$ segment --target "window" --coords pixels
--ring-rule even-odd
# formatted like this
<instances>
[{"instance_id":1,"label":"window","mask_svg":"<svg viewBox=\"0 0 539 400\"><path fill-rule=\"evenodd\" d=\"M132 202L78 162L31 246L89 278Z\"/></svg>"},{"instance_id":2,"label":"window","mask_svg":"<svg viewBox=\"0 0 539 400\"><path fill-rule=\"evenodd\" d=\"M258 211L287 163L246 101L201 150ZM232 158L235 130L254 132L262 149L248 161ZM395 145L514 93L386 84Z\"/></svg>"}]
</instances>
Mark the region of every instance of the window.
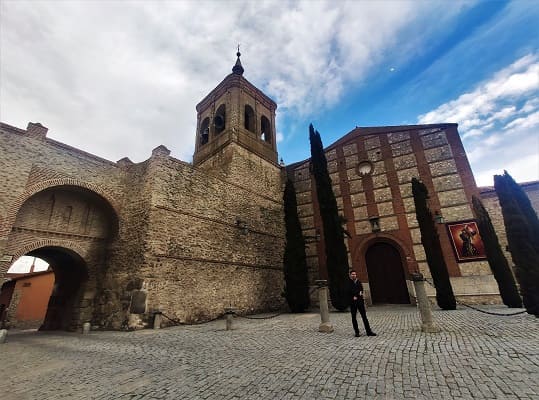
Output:
<instances>
[{"instance_id":1,"label":"window","mask_svg":"<svg viewBox=\"0 0 539 400\"><path fill-rule=\"evenodd\" d=\"M214 119L213 123L214 121L215 135L219 134L224 131L226 123L226 108L224 104L223 104L219 106L217 110Z\"/></svg>"},{"instance_id":2,"label":"window","mask_svg":"<svg viewBox=\"0 0 539 400\"><path fill-rule=\"evenodd\" d=\"M261 139L268 143L271 143L271 125L269 120L264 116L262 116L261 121Z\"/></svg>"},{"instance_id":3,"label":"window","mask_svg":"<svg viewBox=\"0 0 539 400\"><path fill-rule=\"evenodd\" d=\"M209 118L205 118L201 125L199 133L200 141L200 145L203 145L209 142L209 128L210 120Z\"/></svg>"},{"instance_id":4,"label":"window","mask_svg":"<svg viewBox=\"0 0 539 400\"><path fill-rule=\"evenodd\" d=\"M254 133L255 131L255 116L254 111L252 107L248 105L245 105L244 112L244 128Z\"/></svg>"}]
</instances>

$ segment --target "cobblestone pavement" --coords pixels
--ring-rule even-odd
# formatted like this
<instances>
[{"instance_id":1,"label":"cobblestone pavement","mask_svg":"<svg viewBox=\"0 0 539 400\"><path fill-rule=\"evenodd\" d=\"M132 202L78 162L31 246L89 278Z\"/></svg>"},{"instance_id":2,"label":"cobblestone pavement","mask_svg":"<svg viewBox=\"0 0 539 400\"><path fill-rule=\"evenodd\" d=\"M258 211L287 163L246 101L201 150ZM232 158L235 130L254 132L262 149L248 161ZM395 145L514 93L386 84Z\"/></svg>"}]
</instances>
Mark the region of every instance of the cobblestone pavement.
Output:
<instances>
[{"instance_id":1,"label":"cobblestone pavement","mask_svg":"<svg viewBox=\"0 0 539 400\"><path fill-rule=\"evenodd\" d=\"M23 399L362 399L539 399L539 319L527 314L509 317L497 317L466 309L454 311L434 311L435 320L443 331L435 334L420 333L418 312L413 306L380 306L367 309L376 337L354 337L348 313L331 313L335 333L325 334L317 332L319 314L286 314L265 320L234 319L234 330L226 332L224 319L206 324L130 332L93 332L87 335L67 333L10 332L6 344L0 344L0 398L4 400ZM511 312L506 307L488 306L490 311Z\"/></svg>"}]
</instances>

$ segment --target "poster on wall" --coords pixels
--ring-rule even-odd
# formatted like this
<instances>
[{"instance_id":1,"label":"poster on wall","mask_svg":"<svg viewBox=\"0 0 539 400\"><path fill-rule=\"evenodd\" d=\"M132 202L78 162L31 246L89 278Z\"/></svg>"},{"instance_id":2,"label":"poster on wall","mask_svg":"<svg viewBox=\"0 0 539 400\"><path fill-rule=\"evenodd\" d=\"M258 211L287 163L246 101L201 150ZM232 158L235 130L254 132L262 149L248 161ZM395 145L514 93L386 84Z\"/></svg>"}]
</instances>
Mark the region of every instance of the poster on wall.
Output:
<instances>
[{"instance_id":1,"label":"poster on wall","mask_svg":"<svg viewBox=\"0 0 539 400\"><path fill-rule=\"evenodd\" d=\"M456 257L458 262L485 260L486 256L484 246L476 222L473 220L466 220L446 224Z\"/></svg>"}]
</instances>

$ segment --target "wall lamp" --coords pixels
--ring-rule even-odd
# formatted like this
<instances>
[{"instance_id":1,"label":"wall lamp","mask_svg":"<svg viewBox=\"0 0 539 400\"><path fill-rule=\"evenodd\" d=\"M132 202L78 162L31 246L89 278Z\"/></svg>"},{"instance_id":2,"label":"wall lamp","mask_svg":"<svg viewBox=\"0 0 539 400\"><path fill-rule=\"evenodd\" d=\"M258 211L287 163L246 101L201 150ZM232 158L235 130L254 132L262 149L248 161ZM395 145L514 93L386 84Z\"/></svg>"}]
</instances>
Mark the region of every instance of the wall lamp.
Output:
<instances>
[{"instance_id":1,"label":"wall lamp","mask_svg":"<svg viewBox=\"0 0 539 400\"><path fill-rule=\"evenodd\" d=\"M434 219L437 224L443 224L445 222L444 219L444 218L440 211L435 211Z\"/></svg>"},{"instance_id":2,"label":"wall lamp","mask_svg":"<svg viewBox=\"0 0 539 400\"><path fill-rule=\"evenodd\" d=\"M380 221L379 217L375 216L377 217L370 217L369 220L370 224L371 222L371 226L372 232L379 232L381 229L380 225Z\"/></svg>"}]
</instances>

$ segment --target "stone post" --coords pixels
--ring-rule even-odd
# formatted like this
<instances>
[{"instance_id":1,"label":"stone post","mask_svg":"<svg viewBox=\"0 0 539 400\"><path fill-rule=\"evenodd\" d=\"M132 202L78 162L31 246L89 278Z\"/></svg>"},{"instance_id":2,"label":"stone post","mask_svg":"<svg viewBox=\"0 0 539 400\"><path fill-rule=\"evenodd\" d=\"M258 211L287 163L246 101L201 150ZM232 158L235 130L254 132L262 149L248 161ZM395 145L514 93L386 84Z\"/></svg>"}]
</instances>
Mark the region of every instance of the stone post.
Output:
<instances>
[{"instance_id":1,"label":"stone post","mask_svg":"<svg viewBox=\"0 0 539 400\"><path fill-rule=\"evenodd\" d=\"M5 343L7 335L7 330L5 329L0 329L0 344Z\"/></svg>"},{"instance_id":2,"label":"stone post","mask_svg":"<svg viewBox=\"0 0 539 400\"><path fill-rule=\"evenodd\" d=\"M420 313L422 323L421 327L421 331L431 333L439 332L440 330L434 323L432 316L431 309L431 305L429 300L427 296L424 284L425 280L421 273L411 273L412 282L413 281L417 299L417 303Z\"/></svg>"},{"instance_id":3,"label":"stone post","mask_svg":"<svg viewBox=\"0 0 539 400\"><path fill-rule=\"evenodd\" d=\"M234 308L230 307L226 307L225 309L226 319L226 330L232 330L232 326L234 313Z\"/></svg>"},{"instance_id":4,"label":"stone post","mask_svg":"<svg viewBox=\"0 0 539 400\"><path fill-rule=\"evenodd\" d=\"M318 287L319 298L319 302L321 318L321 323L319 327L319 332L330 333L334 331L334 329L329 319L329 313L327 289L327 280L317 280L316 283Z\"/></svg>"},{"instance_id":5,"label":"stone post","mask_svg":"<svg viewBox=\"0 0 539 400\"><path fill-rule=\"evenodd\" d=\"M161 328L162 316L162 312L158 311L157 310L154 314L153 329L159 329Z\"/></svg>"},{"instance_id":6,"label":"stone post","mask_svg":"<svg viewBox=\"0 0 539 400\"><path fill-rule=\"evenodd\" d=\"M83 322L82 329L82 334L88 334L90 332L90 328L91 328L90 322L85 322L84 324Z\"/></svg>"}]
</instances>

